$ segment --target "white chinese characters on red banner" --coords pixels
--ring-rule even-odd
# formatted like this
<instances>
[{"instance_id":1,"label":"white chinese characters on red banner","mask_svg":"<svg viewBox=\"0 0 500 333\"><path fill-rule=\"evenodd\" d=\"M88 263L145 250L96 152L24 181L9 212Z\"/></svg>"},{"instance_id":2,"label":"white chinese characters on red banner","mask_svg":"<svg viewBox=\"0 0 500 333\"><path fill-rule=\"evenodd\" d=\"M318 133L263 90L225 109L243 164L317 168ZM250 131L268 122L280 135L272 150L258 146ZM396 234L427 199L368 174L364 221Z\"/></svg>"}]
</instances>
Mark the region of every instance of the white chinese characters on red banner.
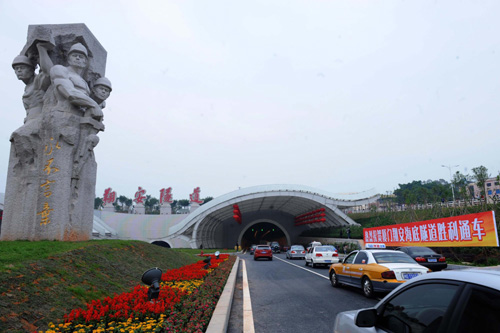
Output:
<instances>
[{"instance_id":1,"label":"white chinese characters on red banner","mask_svg":"<svg viewBox=\"0 0 500 333\"><path fill-rule=\"evenodd\" d=\"M439 247L444 246L448 247L473 246L497 246L499 245L494 211L479 213L417 222L400 224L389 226L369 228L363 229L364 243L384 243L388 246L428 246Z\"/></svg>"},{"instance_id":2,"label":"white chinese characters on red banner","mask_svg":"<svg viewBox=\"0 0 500 333\"><path fill-rule=\"evenodd\" d=\"M200 199L200 187L196 187L198 188L195 188L193 193L191 194L190 195L190 201L191 203L195 203L202 204L204 201Z\"/></svg>"},{"instance_id":3,"label":"white chinese characters on red banner","mask_svg":"<svg viewBox=\"0 0 500 333\"><path fill-rule=\"evenodd\" d=\"M146 194L146 190L142 189L142 187L138 187L138 191L135 194L135 198L136 199L132 200L138 204L144 204L144 199L146 199L145 192Z\"/></svg>"},{"instance_id":4,"label":"white chinese characters on red banner","mask_svg":"<svg viewBox=\"0 0 500 333\"><path fill-rule=\"evenodd\" d=\"M166 189L164 188L160 190L160 199L159 201L160 205L164 203L173 203L173 201L172 188L170 187Z\"/></svg>"},{"instance_id":5,"label":"white chinese characters on red banner","mask_svg":"<svg viewBox=\"0 0 500 333\"><path fill-rule=\"evenodd\" d=\"M113 204L116 200L116 192L111 189L112 188L108 188L104 191L103 198L103 205L109 204Z\"/></svg>"}]
</instances>

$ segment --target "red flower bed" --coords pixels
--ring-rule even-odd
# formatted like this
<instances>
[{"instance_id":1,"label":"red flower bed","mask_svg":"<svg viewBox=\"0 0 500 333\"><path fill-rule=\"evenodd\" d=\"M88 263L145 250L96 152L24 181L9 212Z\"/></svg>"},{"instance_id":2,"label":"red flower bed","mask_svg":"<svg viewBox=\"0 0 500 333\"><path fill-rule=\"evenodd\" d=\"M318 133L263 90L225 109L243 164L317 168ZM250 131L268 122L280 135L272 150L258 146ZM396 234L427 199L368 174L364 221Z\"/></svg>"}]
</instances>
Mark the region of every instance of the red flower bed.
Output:
<instances>
[{"instance_id":1,"label":"red flower bed","mask_svg":"<svg viewBox=\"0 0 500 333\"><path fill-rule=\"evenodd\" d=\"M151 302L147 298L148 286L137 286L130 292L99 300L95 300L88 304L85 309L75 309L65 316L64 320L65 324L59 328L53 324L51 332L71 332L78 327L90 332L95 328L101 329L120 326L125 328L137 327L137 323L148 318L148 322L153 318L156 331L177 332L202 332L207 326L235 260L234 256L222 255L217 259L211 255L211 265L208 270L204 268L206 263L202 261L176 269L172 269L162 274L162 282L203 280L202 284L191 293L187 291L160 283L160 291L158 299ZM142 327L136 331L143 331Z\"/></svg>"}]
</instances>

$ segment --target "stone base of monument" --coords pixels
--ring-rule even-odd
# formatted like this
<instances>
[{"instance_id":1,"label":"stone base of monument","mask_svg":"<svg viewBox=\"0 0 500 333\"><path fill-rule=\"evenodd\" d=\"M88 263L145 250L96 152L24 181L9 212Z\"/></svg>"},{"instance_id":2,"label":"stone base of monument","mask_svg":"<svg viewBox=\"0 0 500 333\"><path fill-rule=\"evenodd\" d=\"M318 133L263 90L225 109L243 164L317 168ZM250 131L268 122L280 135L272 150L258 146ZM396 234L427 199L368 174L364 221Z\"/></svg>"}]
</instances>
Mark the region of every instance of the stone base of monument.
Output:
<instances>
[{"instance_id":1,"label":"stone base of monument","mask_svg":"<svg viewBox=\"0 0 500 333\"><path fill-rule=\"evenodd\" d=\"M200 206L200 204L193 202L191 202L190 205L190 212L192 212L199 208Z\"/></svg>"}]
</instances>

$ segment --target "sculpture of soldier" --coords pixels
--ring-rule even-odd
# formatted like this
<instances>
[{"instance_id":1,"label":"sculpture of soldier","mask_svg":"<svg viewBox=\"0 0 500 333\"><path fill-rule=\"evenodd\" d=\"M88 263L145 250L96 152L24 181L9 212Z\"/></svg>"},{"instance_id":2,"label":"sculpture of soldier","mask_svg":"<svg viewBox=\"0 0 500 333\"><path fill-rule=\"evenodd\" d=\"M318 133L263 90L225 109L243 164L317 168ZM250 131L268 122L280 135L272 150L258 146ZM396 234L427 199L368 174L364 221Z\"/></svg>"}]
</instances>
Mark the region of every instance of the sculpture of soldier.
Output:
<instances>
[{"instance_id":1,"label":"sculpture of soldier","mask_svg":"<svg viewBox=\"0 0 500 333\"><path fill-rule=\"evenodd\" d=\"M111 90L111 84L104 76L105 72L106 52L84 24L65 24L61 25L29 25L27 42L20 55L14 59L13 67L20 80L26 84L23 100L27 114L24 125L13 132L5 199L5 207L0 236L0 240L87 240L91 237L93 220L93 207L97 168L93 149L99 141L98 132L104 130L102 108ZM98 91L101 85L107 86L110 91ZM35 75L36 63L40 64L40 71Z\"/></svg>"},{"instance_id":2,"label":"sculpture of soldier","mask_svg":"<svg viewBox=\"0 0 500 333\"><path fill-rule=\"evenodd\" d=\"M24 120L24 125L19 128L12 133L10 140L13 144L15 155L21 164L29 163L33 163L36 157L36 145L39 141L39 131L44 95L51 83L50 81L49 72L52 66L52 62L49 57L47 51L54 47L48 43L37 43L37 47L39 55L38 58L40 62L40 70L38 74L35 73L36 64L31 59L24 55L19 55L14 58L12 66L19 80L22 80L26 86L22 98L24 107L26 111L26 116Z\"/></svg>"}]
</instances>

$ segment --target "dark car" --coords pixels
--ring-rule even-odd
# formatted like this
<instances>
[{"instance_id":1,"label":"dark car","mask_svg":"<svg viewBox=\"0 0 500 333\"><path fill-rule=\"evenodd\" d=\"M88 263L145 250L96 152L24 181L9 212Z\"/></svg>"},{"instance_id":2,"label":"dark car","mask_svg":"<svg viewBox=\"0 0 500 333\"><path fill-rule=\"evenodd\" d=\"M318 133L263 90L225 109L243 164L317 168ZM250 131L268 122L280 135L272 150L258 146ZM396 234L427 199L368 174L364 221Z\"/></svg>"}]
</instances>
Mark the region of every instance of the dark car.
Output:
<instances>
[{"instance_id":1,"label":"dark car","mask_svg":"<svg viewBox=\"0 0 500 333\"><path fill-rule=\"evenodd\" d=\"M447 268L446 258L440 254L437 253L431 249L427 247L408 246L410 247L401 247L396 250L398 250L406 253L414 259L417 263L430 269L433 271L440 271Z\"/></svg>"},{"instance_id":2,"label":"dark car","mask_svg":"<svg viewBox=\"0 0 500 333\"><path fill-rule=\"evenodd\" d=\"M270 246L274 254L275 253L279 253L281 252L281 248L278 242L271 242Z\"/></svg>"},{"instance_id":3,"label":"dark car","mask_svg":"<svg viewBox=\"0 0 500 333\"><path fill-rule=\"evenodd\" d=\"M258 246L254 244L249 248L249 254L252 255L254 254L255 250L255 248Z\"/></svg>"}]
</instances>

